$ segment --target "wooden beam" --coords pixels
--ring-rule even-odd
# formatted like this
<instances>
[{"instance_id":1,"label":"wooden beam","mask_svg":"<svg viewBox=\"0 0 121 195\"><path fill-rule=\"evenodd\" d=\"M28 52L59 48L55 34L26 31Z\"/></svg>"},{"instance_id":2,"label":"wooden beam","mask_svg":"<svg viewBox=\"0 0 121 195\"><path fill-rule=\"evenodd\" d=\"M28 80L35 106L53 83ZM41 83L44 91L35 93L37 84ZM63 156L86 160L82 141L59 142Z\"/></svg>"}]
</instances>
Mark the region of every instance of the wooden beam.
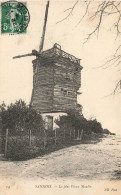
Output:
<instances>
[{"instance_id":1,"label":"wooden beam","mask_svg":"<svg viewBox=\"0 0 121 195\"><path fill-rule=\"evenodd\" d=\"M5 158L7 155L8 143L8 129L6 129L5 144Z\"/></svg>"},{"instance_id":2,"label":"wooden beam","mask_svg":"<svg viewBox=\"0 0 121 195\"><path fill-rule=\"evenodd\" d=\"M24 57L31 56L39 56L41 55L37 52L39 51L33 50L32 49L32 53L25 54L16 56L13 57L13 59Z\"/></svg>"},{"instance_id":3,"label":"wooden beam","mask_svg":"<svg viewBox=\"0 0 121 195\"><path fill-rule=\"evenodd\" d=\"M13 59L24 57L31 56L34 54L30 53L28 54L21 55L15 56L14 55Z\"/></svg>"},{"instance_id":4,"label":"wooden beam","mask_svg":"<svg viewBox=\"0 0 121 195\"><path fill-rule=\"evenodd\" d=\"M48 0L46 5L46 9L45 14L44 23L42 35L39 49L39 53L41 53L43 49L44 41L46 28L47 21L48 15L49 1L50 0Z\"/></svg>"}]
</instances>

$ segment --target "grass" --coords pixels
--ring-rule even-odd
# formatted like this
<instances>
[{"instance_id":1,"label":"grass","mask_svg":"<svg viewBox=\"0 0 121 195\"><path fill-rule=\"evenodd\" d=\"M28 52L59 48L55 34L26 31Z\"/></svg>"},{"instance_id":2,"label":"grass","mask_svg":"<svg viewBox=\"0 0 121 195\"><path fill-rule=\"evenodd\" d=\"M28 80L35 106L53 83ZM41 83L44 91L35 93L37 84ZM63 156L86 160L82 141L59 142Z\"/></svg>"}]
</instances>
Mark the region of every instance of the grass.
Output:
<instances>
[{"instance_id":1,"label":"grass","mask_svg":"<svg viewBox=\"0 0 121 195\"><path fill-rule=\"evenodd\" d=\"M91 133L92 134L86 135L84 135L82 140L72 139L70 137L66 137L66 139L63 139L61 135L56 141L56 145L55 143L55 139L52 138L54 137L50 137L47 141L46 147L44 147L44 145L43 138L41 137L36 136L32 136L32 139L31 146L29 146L29 141L28 136L17 137L15 136L9 138L8 143L7 159L17 161L21 161L26 160L47 154L61 149L64 148L80 144L95 144L102 140L100 139L107 136L108 135Z\"/></svg>"}]
</instances>

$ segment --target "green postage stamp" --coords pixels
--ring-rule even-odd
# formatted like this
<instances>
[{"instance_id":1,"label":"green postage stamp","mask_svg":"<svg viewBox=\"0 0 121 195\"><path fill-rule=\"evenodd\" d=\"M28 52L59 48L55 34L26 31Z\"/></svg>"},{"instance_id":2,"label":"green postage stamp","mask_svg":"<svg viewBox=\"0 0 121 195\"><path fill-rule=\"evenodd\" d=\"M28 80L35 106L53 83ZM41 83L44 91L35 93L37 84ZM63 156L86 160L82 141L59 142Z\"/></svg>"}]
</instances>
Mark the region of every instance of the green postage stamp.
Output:
<instances>
[{"instance_id":1,"label":"green postage stamp","mask_svg":"<svg viewBox=\"0 0 121 195\"><path fill-rule=\"evenodd\" d=\"M26 6L26 2L22 2L22 3L15 1L6 1L8 2L1 3L1 33L4 34L11 34L26 33L26 31L28 24L30 20L30 17L29 12Z\"/></svg>"}]
</instances>

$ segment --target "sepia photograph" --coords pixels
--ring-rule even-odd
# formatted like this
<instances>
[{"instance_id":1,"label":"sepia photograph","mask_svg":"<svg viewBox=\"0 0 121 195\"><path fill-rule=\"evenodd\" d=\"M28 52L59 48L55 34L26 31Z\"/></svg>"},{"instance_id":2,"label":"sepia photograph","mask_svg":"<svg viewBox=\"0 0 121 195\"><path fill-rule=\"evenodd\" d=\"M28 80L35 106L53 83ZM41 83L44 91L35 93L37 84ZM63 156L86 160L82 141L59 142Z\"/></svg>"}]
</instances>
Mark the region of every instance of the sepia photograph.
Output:
<instances>
[{"instance_id":1,"label":"sepia photograph","mask_svg":"<svg viewBox=\"0 0 121 195\"><path fill-rule=\"evenodd\" d=\"M93 195L102 194L109 195L117 195L121 194L121 0L113 0L98 1L94 0L87 1L78 0L0 0L0 108L0 195L39 195L54 194Z\"/></svg>"}]
</instances>

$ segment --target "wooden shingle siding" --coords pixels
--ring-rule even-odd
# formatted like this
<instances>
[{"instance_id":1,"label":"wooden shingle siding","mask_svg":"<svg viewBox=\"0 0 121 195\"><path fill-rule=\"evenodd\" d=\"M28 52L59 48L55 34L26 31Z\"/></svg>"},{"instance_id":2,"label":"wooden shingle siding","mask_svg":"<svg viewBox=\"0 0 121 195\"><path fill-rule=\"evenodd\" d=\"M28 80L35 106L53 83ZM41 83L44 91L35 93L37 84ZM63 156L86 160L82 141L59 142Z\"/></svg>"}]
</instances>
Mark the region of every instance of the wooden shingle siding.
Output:
<instances>
[{"instance_id":1,"label":"wooden shingle siding","mask_svg":"<svg viewBox=\"0 0 121 195\"><path fill-rule=\"evenodd\" d=\"M33 73L34 71L33 81L34 93L32 101L32 106L37 110L41 112L52 112L56 111L58 112L62 111L66 111L70 109L75 109L77 105L77 92L79 89L81 85L81 69L79 64L73 62L68 59L63 57L58 56L54 55L50 55L50 57L44 56L33 61ZM35 68L38 67L38 70Z\"/></svg>"},{"instance_id":2,"label":"wooden shingle siding","mask_svg":"<svg viewBox=\"0 0 121 195\"><path fill-rule=\"evenodd\" d=\"M58 110L56 109L62 110L60 109L67 111L65 110L76 108L77 100L76 92L74 92L71 90L73 89L68 87L64 88L64 86L55 86L54 89L54 99L53 101L54 109ZM63 93L65 92L60 89L65 89L63 90L67 91L67 93L65 94ZM70 92L72 93L68 95L68 91L69 93Z\"/></svg>"},{"instance_id":3,"label":"wooden shingle siding","mask_svg":"<svg viewBox=\"0 0 121 195\"><path fill-rule=\"evenodd\" d=\"M39 111L48 111L53 110L53 66L50 64L44 64L43 66L42 62L37 60L38 61L34 61L34 68L36 67L36 63L39 63L38 70L38 74L36 75L35 73L35 79L37 76L36 83L34 85L34 94L32 104L35 109Z\"/></svg>"},{"instance_id":4,"label":"wooden shingle siding","mask_svg":"<svg viewBox=\"0 0 121 195\"><path fill-rule=\"evenodd\" d=\"M60 62L56 63L55 62L54 75L54 83L55 81L54 90L54 109L58 110L59 109L65 110L72 109L76 108L77 102L77 95L74 80L74 70L75 68L73 64L65 63Z\"/></svg>"}]
</instances>

